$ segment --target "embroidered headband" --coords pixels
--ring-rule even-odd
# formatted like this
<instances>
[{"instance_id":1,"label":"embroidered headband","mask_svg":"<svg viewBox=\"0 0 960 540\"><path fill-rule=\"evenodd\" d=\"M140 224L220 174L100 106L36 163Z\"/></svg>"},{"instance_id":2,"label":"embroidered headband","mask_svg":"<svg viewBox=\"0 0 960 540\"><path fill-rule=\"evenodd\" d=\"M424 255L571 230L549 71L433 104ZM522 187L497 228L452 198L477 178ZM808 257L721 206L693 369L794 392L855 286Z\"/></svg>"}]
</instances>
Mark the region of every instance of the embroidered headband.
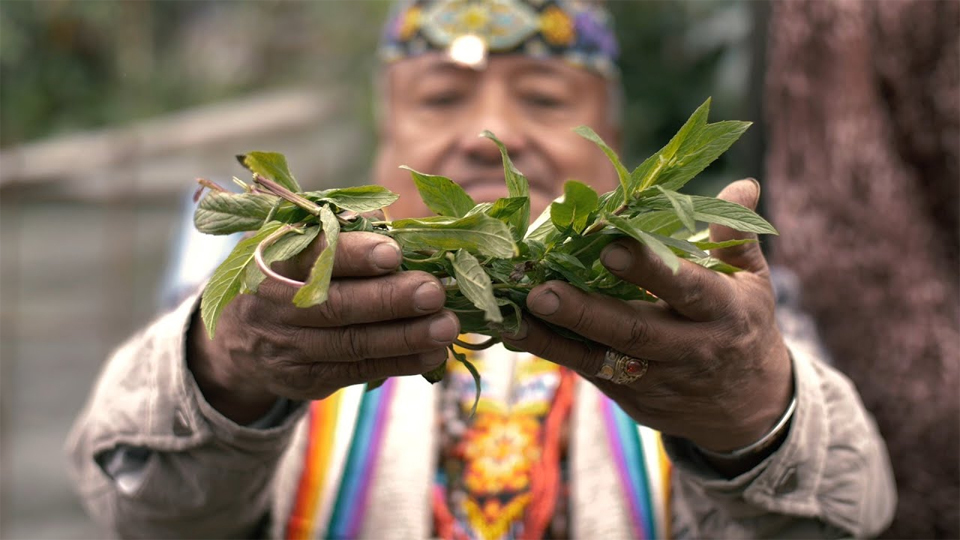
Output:
<instances>
[{"instance_id":1,"label":"embroidered headband","mask_svg":"<svg viewBox=\"0 0 960 540\"><path fill-rule=\"evenodd\" d=\"M612 27L609 12L597 3L583 0L407 0L399 3L384 28L379 54L382 61L387 63L433 51L445 51L455 61L472 66L481 67L489 54L522 54L538 58L555 57L608 78L616 78L620 74L616 65L619 49Z\"/></svg>"}]
</instances>

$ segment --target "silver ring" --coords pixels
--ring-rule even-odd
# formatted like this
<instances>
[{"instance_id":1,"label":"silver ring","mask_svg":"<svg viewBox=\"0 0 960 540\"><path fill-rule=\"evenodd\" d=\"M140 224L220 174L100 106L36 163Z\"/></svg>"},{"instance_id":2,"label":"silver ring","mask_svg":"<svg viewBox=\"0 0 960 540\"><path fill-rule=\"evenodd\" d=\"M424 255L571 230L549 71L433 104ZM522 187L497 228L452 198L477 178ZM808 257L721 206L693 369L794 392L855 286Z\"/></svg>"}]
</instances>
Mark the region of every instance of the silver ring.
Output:
<instances>
[{"instance_id":1,"label":"silver ring","mask_svg":"<svg viewBox=\"0 0 960 540\"><path fill-rule=\"evenodd\" d=\"M603 363L596 376L597 378L611 381L617 384L630 384L635 382L644 376L649 366L648 360L632 357L612 349L608 349L605 354Z\"/></svg>"}]
</instances>

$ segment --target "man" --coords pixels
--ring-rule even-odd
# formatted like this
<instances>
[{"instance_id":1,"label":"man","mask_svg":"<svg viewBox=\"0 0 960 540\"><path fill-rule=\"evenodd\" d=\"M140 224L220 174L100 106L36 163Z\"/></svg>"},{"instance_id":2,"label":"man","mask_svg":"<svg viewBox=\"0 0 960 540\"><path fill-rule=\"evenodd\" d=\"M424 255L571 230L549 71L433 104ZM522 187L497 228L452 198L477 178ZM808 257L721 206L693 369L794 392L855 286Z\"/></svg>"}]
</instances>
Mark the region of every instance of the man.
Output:
<instances>
[{"instance_id":1,"label":"man","mask_svg":"<svg viewBox=\"0 0 960 540\"><path fill-rule=\"evenodd\" d=\"M460 329L455 315L444 308L443 285L425 273L401 270L397 244L379 234L342 234L328 303L307 310L292 307L293 286L268 279L256 295L241 296L227 308L211 341L200 323L195 296L124 345L112 358L70 440L72 463L86 505L99 521L124 536L242 536L448 538L736 536L867 536L883 530L891 516L895 497L885 450L851 385L798 342L788 347L776 325L769 271L757 244L722 251L716 255L746 271L728 276L685 263L675 276L635 241L616 242L603 252L601 260L614 274L659 296L659 304L623 302L552 282L530 291L524 327L504 341L519 354L501 347L473 357L483 371L484 395L476 417L466 415L473 385L455 368L441 391L414 377L441 364ZM427 215L401 164L457 179L477 201L505 196L499 151L476 133L488 128L502 138L518 168L529 178L535 215L560 193L563 179L582 178L600 192L615 188L617 178L602 152L570 131L579 124L591 125L608 141L618 140L615 46L604 11L580 3L450 0L405 4L386 28L381 86L383 102L375 180L402 195L390 218ZM753 181L739 181L725 188L721 197L754 208L760 191ZM274 267L288 278L303 279L322 242L303 257ZM554 333L545 322L588 337L592 346ZM715 226L714 240L741 238L741 233ZM362 384L391 377L381 389L364 394ZM656 433L659 429L674 469L672 480Z\"/></svg>"}]
</instances>

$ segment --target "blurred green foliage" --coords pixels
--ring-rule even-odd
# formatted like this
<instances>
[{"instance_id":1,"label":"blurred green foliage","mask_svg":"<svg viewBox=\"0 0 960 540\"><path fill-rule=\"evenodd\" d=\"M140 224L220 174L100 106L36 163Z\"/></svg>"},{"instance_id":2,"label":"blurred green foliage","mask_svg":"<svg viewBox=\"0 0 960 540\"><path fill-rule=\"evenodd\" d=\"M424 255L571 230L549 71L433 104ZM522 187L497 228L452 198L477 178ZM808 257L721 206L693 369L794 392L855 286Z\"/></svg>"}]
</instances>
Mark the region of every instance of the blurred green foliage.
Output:
<instances>
[{"instance_id":1,"label":"blurred green foliage","mask_svg":"<svg viewBox=\"0 0 960 540\"><path fill-rule=\"evenodd\" d=\"M0 145L5 146L68 131L124 123L257 90L291 84L323 84L334 80L357 89L353 104L358 120L370 125L370 73L376 66L373 54L382 23L391 5L385 1L131 1L109 0L80 2L52 0L41 2L0 1ZM754 11L749 2L740 0L609 2L621 40L623 81L626 93L623 151L627 164L635 164L659 148L704 98L714 96L712 119L759 120L749 99ZM746 146L758 136L754 132L692 187L696 191L713 191L716 178L759 173Z\"/></svg>"},{"instance_id":2,"label":"blurred green foliage","mask_svg":"<svg viewBox=\"0 0 960 540\"><path fill-rule=\"evenodd\" d=\"M240 2L220 0L154 1L95 0L91 1L48 0L43 2L0 0L0 145L5 146L72 130L127 123L158 114L263 89L338 80L361 88L369 86L369 71L375 64L372 52L379 37L379 22L385 18L390 3L381 1L260 1Z\"/></svg>"}]
</instances>

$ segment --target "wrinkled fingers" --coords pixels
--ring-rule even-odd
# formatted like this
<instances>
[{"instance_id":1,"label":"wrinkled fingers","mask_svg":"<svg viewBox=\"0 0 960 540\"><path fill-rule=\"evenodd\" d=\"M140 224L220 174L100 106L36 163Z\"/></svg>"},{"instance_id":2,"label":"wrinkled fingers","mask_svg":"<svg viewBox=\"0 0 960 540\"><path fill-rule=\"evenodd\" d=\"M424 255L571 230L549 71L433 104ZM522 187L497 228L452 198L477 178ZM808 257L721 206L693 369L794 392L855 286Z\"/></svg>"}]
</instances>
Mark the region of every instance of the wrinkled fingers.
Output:
<instances>
[{"instance_id":1,"label":"wrinkled fingers","mask_svg":"<svg viewBox=\"0 0 960 540\"><path fill-rule=\"evenodd\" d=\"M305 358L314 358L329 362L350 362L373 358L386 358L421 353L450 345L459 334L459 322L455 315L447 310L434 315L401 321L320 329L300 327L290 328L291 334L284 338L289 342L295 344Z\"/></svg>"},{"instance_id":2,"label":"wrinkled fingers","mask_svg":"<svg viewBox=\"0 0 960 540\"><path fill-rule=\"evenodd\" d=\"M686 260L680 260L680 270L675 274L648 248L633 240L620 240L605 248L600 259L610 271L622 279L645 288L662 299L675 310L694 321L711 321L724 317L735 307L736 293L731 279L726 275L705 268Z\"/></svg>"},{"instance_id":3,"label":"wrinkled fingers","mask_svg":"<svg viewBox=\"0 0 960 540\"><path fill-rule=\"evenodd\" d=\"M658 361L671 361L688 356L691 343L699 333L700 324L686 320L663 306L640 302L627 302L600 294L590 294L562 282L550 282L533 290L527 298L528 308L538 317L548 322L568 329L605 347L609 347L630 355Z\"/></svg>"},{"instance_id":4,"label":"wrinkled fingers","mask_svg":"<svg viewBox=\"0 0 960 540\"><path fill-rule=\"evenodd\" d=\"M273 372L271 386L271 390L278 395L282 395L290 399L305 400L324 399L338 389L358 384L363 384L391 377L417 375L427 372L441 365L446 360L448 352L444 347L423 352L423 353L393 357L369 359L351 362L305 362L285 365Z\"/></svg>"},{"instance_id":5,"label":"wrinkled fingers","mask_svg":"<svg viewBox=\"0 0 960 540\"><path fill-rule=\"evenodd\" d=\"M374 278L336 279L331 282L328 300L322 304L306 308L297 308L292 305L292 290L276 290L274 298L284 308L277 311L277 322L295 326L326 328L379 322L420 317L438 312L443 306L445 299L445 292L438 279L424 272L401 272Z\"/></svg>"}]
</instances>

